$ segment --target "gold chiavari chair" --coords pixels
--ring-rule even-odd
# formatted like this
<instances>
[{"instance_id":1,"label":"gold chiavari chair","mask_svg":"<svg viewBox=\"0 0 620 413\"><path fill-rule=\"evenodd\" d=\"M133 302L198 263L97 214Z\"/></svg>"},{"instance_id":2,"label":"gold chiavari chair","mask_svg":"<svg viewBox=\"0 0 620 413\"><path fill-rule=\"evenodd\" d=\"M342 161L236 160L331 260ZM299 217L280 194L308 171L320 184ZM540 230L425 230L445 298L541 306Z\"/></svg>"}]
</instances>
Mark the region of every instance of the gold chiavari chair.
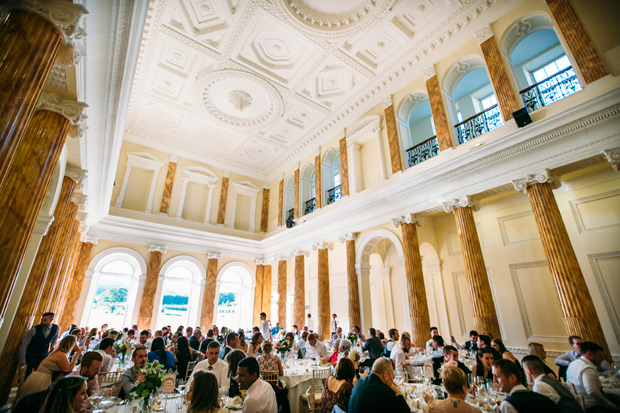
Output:
<instances>
[{"instance_id":1,"label":"gold chiavari chair","mask_svg":"<svg viewBox=\"0 0 620 413\"><path fill-rule=\"evenodd\" d=\"M306 393L300 396L300 412L310 412L314 413L320 411L321 407L321 400L323 384L324 380L330 377L331 373L331 366L326 367L321 367L313 368L312 373L313 375L311 384Z\"/></svg>"},{"instance_id":2,"label":"gold chiavari chair","mask_svg":"<svg viewBox=\"0 0 620 413\"><path fill-rule=\"evenodd\" d=\"M265 381L278 385L279 377L279 372L277 371L268 371L264 370L266 371L260 371L260 377Z\"/></svg>"}]
</instances>

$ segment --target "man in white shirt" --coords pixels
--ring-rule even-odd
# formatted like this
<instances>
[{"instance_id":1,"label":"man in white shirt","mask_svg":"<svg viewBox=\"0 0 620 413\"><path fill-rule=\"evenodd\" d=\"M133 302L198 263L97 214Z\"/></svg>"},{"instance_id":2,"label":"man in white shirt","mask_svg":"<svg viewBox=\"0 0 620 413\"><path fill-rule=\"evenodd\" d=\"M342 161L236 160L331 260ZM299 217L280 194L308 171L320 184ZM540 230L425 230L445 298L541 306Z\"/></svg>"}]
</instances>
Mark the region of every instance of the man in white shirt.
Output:
<instances>
[{"instance_id":1,"label":"man in white shirt","mask_svg":"<svg viewBox=\"0 0 620 413\"><path fill-rule=\"evenodd\" d=\"M314 332L315 330L315 323L313 319L312 320L311 315L309 312L307 315L307 320L306 325L308 328L309 332Z\"/></svg>"},{"instance_id":2,"label":"man in white shirt","mask_svg":"<svg viewBox=\"0 0 620 413\"><path fill-rule=\"evenodd\" d=\"M339 323L337 319L337 314L332 314L332 319L330 322L330 338L333 340L338 328Z\"/></svg>"},{"instance_id":3,"label":"man in white shirt","mask_svg":"<svg viewBox=\"0 0 620 413\"><path fill-rule=\"evenodd\" d=\"M228 377L228 373L229 367L227 362L219 358L220 350L220 344L216 341L212 341L208 346L206 354L207 358L196 365L187 384L186 389L190 389L190 384L193 379L195 372L200 370L204 370L214 374L216 377L218 382L218 386L220 390L227 394L230 386L230 381Z\"/></svg>"},{"instance_id":4,"label":"man in white shirt","mask_svg":"<svg viewBox=\"0 0 620 413\"><path fill-rule=\"evenodd\" d=\"M583 396L586 409L594 407L600 407L604 409L614 410L618 409L620 405L613 395L608 396L603 394L600 380L598 376L597 367L604 359L603 348L597 344L589 341L585 341L580 344L581 353L581 357L571 362L567 370L567 382L573 384L577 393Z\"/></svg>"},{"instance_id":5,"label":"man in white shirt","mask_svg":"<svg viewBox=\"0 0 620 413\"><path fill-rule=\"evenodd\" d=\"M536 356L530 355L524 357L521 362L527 377L528 383L532 383L532 391L543 395L549 398L559 407L562 412L571 413L582 413L581 407L577 401L571 393L563 384L556 380L546 376L543 362Z\"/></svg>"},{"instance_id":6,"label":"man in white shirt","mask_svg":"<svg viewBox=\"0 0 620 413\"><path fill-rule=\"evenodd\" d=\"M317 357L325 362L329 359L329 355L327 350L324 344L318 340L317 334L312 333L308 335L308 340L306 344L306 357L312 358Z\"/></svg>"},{"instance_id":7,"label":"man in white shirt","mask_svg":"<svg viewBox=\"0 0 620 413\"><path fill-rule=\"evenodd\" d=\"M404 374L404 367L409 364L407 353L409 352L411 345L411 340L407 337L403 336L401 339L400 344L394 346L391 352L390 357L394 364L397 373L400 375Z\"/></svg>"},{"instance_id":8,"label":"man in white shirt","mask_svg":"<svg viewBox=\"0 0 620 413\"><path fill-rule=\"evenodd\" d=\"M111 338L107 337L100 342L99 349L95 351L102 355L102 363L100 367L100 371L105 373L110 372L114 363L115 358L114 345L115 341Z\"/></svg>"},{"instance_id":9,"label":"man in white shirt","mask_svg":"<svg viewBox=\"0 0 620 413\"><path fill-rule=\"evenodd\" d=\"M431 327L430 330L430 334L431 338L426 342L425 346L425 350L429 353L433 352L434 350L433 341L433 337L439 335L437 327Z\"/></svg>"},{"instance_id":10,"label":"man in white shirt","mask_svg":"<svg viewBox=\"0 0 620 413\"><path fill-rule=\"evenodd\" d=\"M243 406L243 413L277 413L278 410L275 393L270 384L262 380L259 375L259 366L257 360L252 357L246 357L238 363L237 374L237 380L241 390L246 390L245 399Z\"/></svg>"},{"instance_id":11,"label":"man in white shirt","mask_svg":"<svg viewBox=\"0 0 620 413\"><path fill-rule=\"evenodd\" d=\"M261 323L260 332L262 336L264 341L271 341L271 330L268 322L266 318L266 314L265 312L261 312L259 316L261 321Z\"/></svg>"}]
</instances>

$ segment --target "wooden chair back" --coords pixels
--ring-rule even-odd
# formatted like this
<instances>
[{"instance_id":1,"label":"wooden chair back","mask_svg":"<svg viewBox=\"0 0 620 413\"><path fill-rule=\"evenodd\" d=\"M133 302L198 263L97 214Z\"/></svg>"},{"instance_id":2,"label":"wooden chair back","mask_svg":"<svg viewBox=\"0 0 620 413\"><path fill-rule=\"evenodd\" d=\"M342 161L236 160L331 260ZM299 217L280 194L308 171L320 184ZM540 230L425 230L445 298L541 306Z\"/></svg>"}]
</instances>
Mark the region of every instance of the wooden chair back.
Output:
<instances>
[{"instance_id":1,"label":"wooden chair back","mask_svg":"<svg viewBox=\"0 0 620 413\"><path fill-rule=\"evenodd\" d=\"M279 372L277 371L271 371L263 370L265 371L260 371L260 377L265 381L278 385L279 379Z\"/></svg>"},{"instance_id":2,"label":"wooden chair back","mask_svg":"<svg viewBox=\"0 0 620 413\"><path fill-rule=\"evenodd\" d=\"M583 395L579 394L578 393L574 384L572 383L567 383L568 388L579 404L584 412L586 411L585 401Z\"/></svg>"},{"instance_id":3,"label":"wooden chair back","mask_svg":"<svg viewBox=\"0 0 620 413\"><path fill-rule=\"evenodd\" d=\"M115 371L113 372L108 372L102 373L101 371L98 375L98 377L99 385L104 387L115 383L119 383L121 380L122 371Z\"/></svg>"},{"instance_id":4,"label":"wooden chair back","mask_svg":"<svg viewBox=\"0 0 620 413\"><path fill-rule=\"evenodd\" d=\"M197 361L191 361L193 362L188 362L187 367L185 378L185 380L188 380L192 373L197 363Z\"/></svg>"}]
</instances>

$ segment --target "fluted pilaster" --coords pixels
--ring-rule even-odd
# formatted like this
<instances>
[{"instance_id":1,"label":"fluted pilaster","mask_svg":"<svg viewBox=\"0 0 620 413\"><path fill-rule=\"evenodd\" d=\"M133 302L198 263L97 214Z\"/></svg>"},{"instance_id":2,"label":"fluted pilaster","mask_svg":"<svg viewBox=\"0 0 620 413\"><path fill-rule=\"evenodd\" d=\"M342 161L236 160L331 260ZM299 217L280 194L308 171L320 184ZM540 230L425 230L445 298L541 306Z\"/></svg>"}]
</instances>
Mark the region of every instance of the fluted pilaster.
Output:
<instances>
[{"instance_id":1,"label":"fluted pilaster","mask_svg":"<svg viewBox=\"0 0 620 413\"><path fill-rule=\"evenodd\" d=\"M254 301L253 322L254 325L260 325L260 319L259 315L262 310L263 306L263 295L264 273L264 266L262 260L258 260L256 266L256 276L255 297Z\"/></svg>"},{"instance_id":2,"label":"fluted pilaster","mask_svg":"<svg viewBox=\"0 0 620 413\"><path fill-rule=\"evenodd\" d=\"M263 188L262 205L261 211L260 228L260 232L268 232L269 212L270 188Z\"/></svg>"},{"instance_id":3,"label":"fluted pilaster","mask_svg":"<svg viewBox=\"0 0 620 413\"><path fill-rule=\"evenodd\" d=\"M391 169L393 174L402 170L402 165L400 144L396 127L396 121L392 98L390 97L384 100L384 112L386 124L389 149L390 153Z\"/></svg>"},{"instance_id":4,"label":"fluted pilaster","mask_svg":"<svg viewBox=\"0 0 620 413\"><path fill-rule=\"evenodd\" d=\"M283 210L284 206L284 179L281 179L279 183L278 202L278 227L282 226L284 222L284 214Z\"/></svg>"},{"instance_id":5,"label":"fluted pilaster","mask_svg":"<svg viewBox=\"0 0 620 413\"><path fill-rule=\"evenodd\" d=\"M222 178L220 198L218 212L217 220L217 224L224 225L226 212L227 196L228 192L229 180L229 176L223 176Z\"/></svg>"},{"instance_id":6,"label":"fluted pilaster","mask_svg":"<svg viewBox=\"0 0 620 413\"><path fill-rule=\"evenodd\" d=\"M300 172L299 168L297 168L294 173L294 218L299 218L300 214L299 206L300 190Z\"/></svg>"},{"instance_id":7,"label":"fluted pilaster","mask_svg":"<svg viewBox=\"0 0 620 413\"><path fill-rule=\"evenodd\" d=\"M319 210L322 206L322 196L323 192L322 187L323 189L322 178L322 168L320 151L319 149L319 153L315 157L314 163L315 173L315 195L314 193L315 201L315 209ZM300 206L305 209L305 205Z\"/></svg>"},{"instance_id":8,"label":"fluted pilaster","mask_svg":"<svg viewBox=\"0 0 620 413\"><path fill-rule=\"evenodd\" d=\"M317 330L321 340L330 339L330 318L331 320L330 305L329 276L328 247L325 243L321 243L317 245L318 259L318 320Z\"/></svg>"},{"instance_id":9,"label":"fluted pilaster","mask_svg":"<svg viewBox=\"0 0 620 413\"><path fill-rule=\"evenodd\" d=\"M171 159L168 166L162 199L159 212L163 214L169 214L169 208L172 191L174 182L177 165L177 162ZM210 217L206 217L207 222Z\"/></svg>"},{"instance_id":10,"label":"fluted pilaster","mask_svg":"<svg viewBox=\"0 0 620 413\"><path fill-rule=\"evenodd\" d=\"M206 329L210 328L215 323L216 293L217 275L218 271L219 259L221 259L221 254L211 253L208 254L207 275L204 292L204 296L201 314L201 326Z\"/></svg>"},{"instance_id":11,"label":"fluted pilaster","mask_svg":"<svg viewBox=\"0 0 620 413\"><path fill-rule=\"evenodd\" d=\"M428 68L424 72L431 110L433 117L433 122L435 126L436 134L440 151L442 151L452 147L451 130L446 113L441 90L439 84L434 68Z\"/></svg>"},{"instance_id":12,"label":"fluted pilaster","mask_svg":"<svg viewBox=\"0 0 620 413\"><path fill-rule=\"evenodd\" d=\"M154 246L151 246L149 250L150 252L150 257L147 266L146 280L145 280L143 293L139 311L138 321L138 325L142 328L146 329L151 328L152 319L154 310L154 304L158 281L162 265L162 259L163 255L166 251L166 248Z\"/></svg>"},{"instance_id":13,"label":"fluted pilaster","mask_svg":"<svg viewBox=\"0 0 620 413\"><path fill-rule=\"evenodd\" d=\"M347 142L346 137L342 137L339 141L340 164L341 184L341 196L343 197L349 195L349 182L348 163Z\"/></svg>"},{"instance_id":14,"label":"fluted pilaster","mask_svg":"<svg viewBox=\"0 0 620 413\"><path fill-rule=\"evenodd\" d=\"M280 323L281 327L286 329L286 315L287 293L287 264L288 264L286 260L278 260L278 320Z\"/></svg>"},{"instance_id":15,"label":"fluted pilaster","mask_svg":"<svg viewBox=\"0 0 620 413\"><path fill-rule=\"evenodd\" d=\"M79 238L80 234L78 230L81 223L75 219L74 219L67 230L63 244L64 248L64 252L57 257L58 261L58 268L55 274L56 282L54 288L53 294L51 295L50 304L48 308L58 316L59 314L58 310L62 300L65 295L67 286L70 281L70 269L74 259L74 255L76 252L76 242L79 242ZM52 267L54 269L54 261Z\"/></svg>"},{"instance_id":16,"label":"fluted pilaster","mask_svg":"<svg viewBox=\"0 0 620 413\"><path fill-rule=\"evenodd\" d=\"M358 278L355 266L355 234L349 233L340 239L345 242L346 255L347 275L348 305L349 326L361 326L361 315Z\"/></svg>"},{"instance_id":17,"label":"fluted pilaster","mask_svg":"<svg viewBox=\"0 0 620 413\"><path fill-rule=\"evenodd\" d=\"M303 254L299 253L294 256L295 262L295 271L294 275L295 279L294 300L294 324L297 324L300 329L305 325L305 260Z\"/></svg>"}]
</instances>

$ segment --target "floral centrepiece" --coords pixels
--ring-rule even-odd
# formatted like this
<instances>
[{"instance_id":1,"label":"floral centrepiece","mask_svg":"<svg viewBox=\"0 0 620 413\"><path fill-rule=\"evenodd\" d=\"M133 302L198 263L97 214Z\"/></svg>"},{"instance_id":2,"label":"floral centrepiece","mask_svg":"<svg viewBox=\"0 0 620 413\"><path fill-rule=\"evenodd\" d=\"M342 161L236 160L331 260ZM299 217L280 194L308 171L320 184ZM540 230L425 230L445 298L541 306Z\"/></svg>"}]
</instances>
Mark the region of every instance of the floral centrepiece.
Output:
<instances>
[{"instance_id":1,"label":"floral centrepiece","mask_svg":"<svg viewBox=\"0 0 620 413\"><path fill-rule=\"evenodd\" d=\"M132 346L130 345L132 344L127 341L117 341L115 345L115 350L116 354L120 357L120 361L124 364L125 359L127 355L131 350Z\"/></svg>"},{"instance_id":2,"label":"floral centrepiece","mask_svg":"<svg viewBox=\"0 0 620 413\"><path fill-rule=\"evenodd\" d=\"M287 353L291 351L293 347L293 343L285 339L282 340L276 344L275 350L278 355L279 355L281 359L285 357Z\"/></svg>"},{"instance_id":3,"label":"floral centrepiece","mask_svg":"<svg viewBox=\"0 0 620 413\"><path fill-rule=\"evenodd\" d=\"M164 367L157 362L146 363L145 366L139 369L136 378L136 385L130 390L130 399L143 398L143 408L148 405L151 398L158 390L161 386L164 372Z\"/></svg>"},{"instance_id":4,"label":"floral centrepiece","mask_svg":"<svg viewBox=\"0 0 620 413\"><path fill-rule=\"evenodd\" d=\"M347 337L347 340L351 342L352 346L355 346L358 340L358 336L354 333L349 333Z\"/></svg>"}]
</instances>

